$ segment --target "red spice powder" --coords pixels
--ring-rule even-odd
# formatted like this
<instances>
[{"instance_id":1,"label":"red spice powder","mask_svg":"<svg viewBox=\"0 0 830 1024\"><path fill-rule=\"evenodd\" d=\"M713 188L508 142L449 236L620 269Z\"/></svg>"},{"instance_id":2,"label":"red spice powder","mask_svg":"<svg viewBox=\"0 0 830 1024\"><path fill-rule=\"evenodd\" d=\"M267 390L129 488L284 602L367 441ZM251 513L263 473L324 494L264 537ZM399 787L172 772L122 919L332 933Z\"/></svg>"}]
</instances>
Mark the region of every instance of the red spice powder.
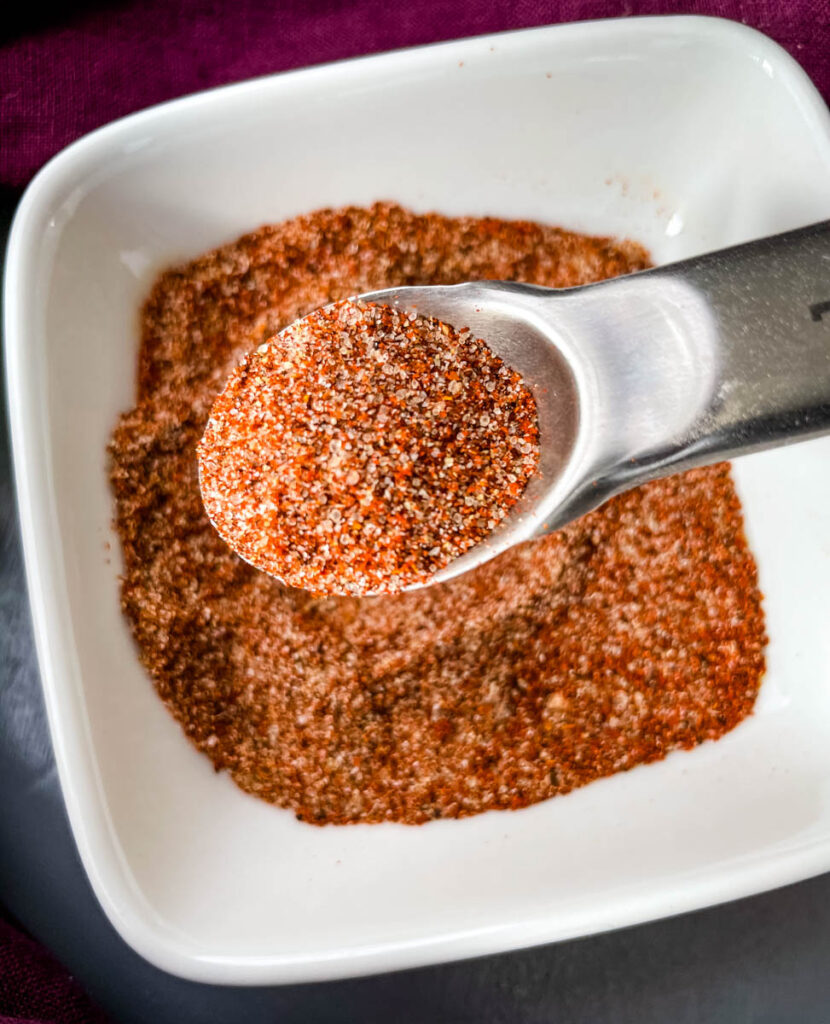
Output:
<instances>
[{"instance_id":1,"label":"red spice powder","mask_svg":"<svg viewBox=\"0 0 830 1024\"><path fill-rule=\"evenodd\" d=\"M142 657L159 693L191 740L242 787L315 823L420 822L530 804L726 733L751 712L764 668L764 623L754 561L744 538L740 508L726 465L696 470L624 494L559 533L519 547L449 583L388 597L317 599L253 569L224 544L204 513L198 484L196 448L216 396L240 358L300 315L349 295L390 286L499 278L556 286L572 285L643 268L649 263L643 248L524 222L414 215L392 204L320 212L253 233L160 277L144 310L137 407L122 418L111 441L111 472L124 557L122 603Z\"/></svg>"},{"instance_id":2,"label":"red spice powder","mask_svg":"<svg viewBox=\"0 0 830 1024\"><path fill-rule=\"evenodd\" d=\"M320 594L382 595L423 583L494 530L521 495L539 462L539 430L535 399L520 377L468 330L459 331L443 322L374 303L343 300L299 320L251 353L234 373L214 405L199 450L200 483L206 510L221 536L247 561L285 583Z\"/></svg>"}]
</instances>

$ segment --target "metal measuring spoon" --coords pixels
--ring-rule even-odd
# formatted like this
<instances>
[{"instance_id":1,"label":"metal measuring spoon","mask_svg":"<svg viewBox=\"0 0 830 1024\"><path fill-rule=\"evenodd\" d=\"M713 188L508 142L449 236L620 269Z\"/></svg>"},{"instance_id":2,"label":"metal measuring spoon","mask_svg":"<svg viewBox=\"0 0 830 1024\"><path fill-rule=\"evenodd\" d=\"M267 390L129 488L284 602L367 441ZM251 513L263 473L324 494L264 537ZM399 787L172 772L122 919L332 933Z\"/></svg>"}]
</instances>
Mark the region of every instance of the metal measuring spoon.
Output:
<instances>
[{"instance_id":1,"label":"metal measuring spoon","mask_svg":"<svg viewBox=\"0 0 830 1024\"><path fill-rule=\"evenodd\" d=\"M557 529L602 504L613 495L659 477L753 451L791 443L830 432L830 221L676 263L587 286L559 289L491 281L445 286L393 288L359 296L364 300L399 307L470 329L525 378L537 398L541 440L540 470L502 524L486 539L436 574L430 582L440 582L464 573L512 546Z\"/></svg>"}]
</instances>

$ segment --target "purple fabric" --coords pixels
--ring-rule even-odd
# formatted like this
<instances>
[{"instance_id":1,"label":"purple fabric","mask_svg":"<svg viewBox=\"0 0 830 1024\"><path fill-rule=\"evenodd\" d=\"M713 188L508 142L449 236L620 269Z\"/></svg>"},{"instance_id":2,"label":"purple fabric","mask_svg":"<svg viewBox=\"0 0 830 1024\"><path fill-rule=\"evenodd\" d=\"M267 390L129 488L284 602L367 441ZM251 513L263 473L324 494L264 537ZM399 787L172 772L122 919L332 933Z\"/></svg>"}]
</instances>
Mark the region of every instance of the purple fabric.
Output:
<instances>
[{"instance_id":1,"label":"purple fabric","mask_svg":"<svg viewBox=\"0 0 830 1024\"><path fill-rule=\"evenodd\" d=\"M106 1024L106 1016L92 1006L81 989L54 958L41 946L4 922L0 921L0 1024Z\"/></svg>"},{"instance_id":2,"label":"purple fabric","mask_svg":"<svg viewBox=\"0 0 830 1024\"><path fill-rule=\"evenodd\" d=\"M757 27L782 44L806 69L827 100L830 95L830 0L519 0L407 0L402 4L383 0L237 0L223 5L217 0L135 0L89 11L0 46L0 185L20 189L46 160L78 136L119 116L184 93L267 73L371 52L506 29L591 18L668 13L700 13L729 17ZM78 1024L105 1020L45 950L13 928L0 922L0 1024Z\"/></svg>"},{"instance_id":3,"label":"purple fabric","mask_svg":"<svg viewBox=\"0 0 830 1024\"><path fill-rule=\"evenodd\" d=\"M257 75L370 52L505 29L565 21L635 14L708 13L745 21L772 36L798 58L826 97L830 94L830 7L827 0L566 0L411 0L401 4L382 0L238 0L224 5L216 0L134 0L73 18L31 37L19 39L0 49L0 81L2 85L0 183L21 187L48 158L78 136L121 115L188 92Z\"/></svg>"}]
</instances>

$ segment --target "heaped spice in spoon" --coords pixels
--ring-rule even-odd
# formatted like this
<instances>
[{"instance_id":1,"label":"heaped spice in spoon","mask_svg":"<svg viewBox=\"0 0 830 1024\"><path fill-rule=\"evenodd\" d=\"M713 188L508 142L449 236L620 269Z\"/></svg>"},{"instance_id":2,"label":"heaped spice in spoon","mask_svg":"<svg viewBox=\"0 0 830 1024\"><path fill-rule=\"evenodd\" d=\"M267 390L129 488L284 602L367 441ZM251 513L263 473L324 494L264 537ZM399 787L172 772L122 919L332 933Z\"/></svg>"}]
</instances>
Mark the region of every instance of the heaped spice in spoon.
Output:
<instances>
[{"instance_id":1,"label":"heaped spice in spoon","mask_svg":"<svg viewBox=\"0 0 830 1024\"><path fill-rule=\"evenodd\" d=\"M380 304L347 299L309 314L257 348L232 375L215 404L199 449L200 481L205 508L221 536L249 563L293 586L321 594L382 594L429 582L431 577L494 530L515 504L539 464L539 431L535 399L520 377L468 330Z\"/></svg>"}]
</instances>

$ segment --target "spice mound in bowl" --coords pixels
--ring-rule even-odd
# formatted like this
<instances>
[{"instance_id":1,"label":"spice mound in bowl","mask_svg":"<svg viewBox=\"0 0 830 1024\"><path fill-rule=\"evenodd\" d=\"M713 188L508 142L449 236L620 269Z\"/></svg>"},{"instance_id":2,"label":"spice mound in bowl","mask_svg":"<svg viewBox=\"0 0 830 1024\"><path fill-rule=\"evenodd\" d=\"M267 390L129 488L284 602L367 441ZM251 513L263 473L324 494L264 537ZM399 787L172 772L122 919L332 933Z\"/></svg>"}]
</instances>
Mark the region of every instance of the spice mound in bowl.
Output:
<instances>
[{"instance_id":1,"label":"spice mound in bowl","mask_svg":"<svg viewBox=\"0 0 830 1024\"><path fill-rule=\"evenodd\" d=\"M755 562L744 536L740 504L727 464L694 470L629 491L561 531L513 548L459 578L391 596L318 598L255 569L231 550L207 519L199 490L197 448L217 396L242 358L299 317L348 296L389 287L491 278L565 287L645 268L649 257L637 243L589 236L530 222L413 213L393 203L320 211L256 231L160 275L144 307L136 404L116 425L110 448L117 527L123 551L122 605L148 675L187 737L241 788L314 824L401 822L413 824L526 806L725 735L751 713L764 670L765 628Z\"/></svg>"},{"instance_id":2,"label":"spice mound in bowl","mask_svg":"<svg viewBox=\"0 0 830 1024\"><path fill-rule=\"evenodd\" d=\"M221 536L246 561L290 585L321 594L383 595L428 582L432 575L486 537L505 517L538 467L539 433L535 400L522 379L466 328L460 331L440 321L377 304L345 299L299 320L256 349L237 368L215 404L199 449L200 484L206 510Z\"/></svg>"}]
</instances>

